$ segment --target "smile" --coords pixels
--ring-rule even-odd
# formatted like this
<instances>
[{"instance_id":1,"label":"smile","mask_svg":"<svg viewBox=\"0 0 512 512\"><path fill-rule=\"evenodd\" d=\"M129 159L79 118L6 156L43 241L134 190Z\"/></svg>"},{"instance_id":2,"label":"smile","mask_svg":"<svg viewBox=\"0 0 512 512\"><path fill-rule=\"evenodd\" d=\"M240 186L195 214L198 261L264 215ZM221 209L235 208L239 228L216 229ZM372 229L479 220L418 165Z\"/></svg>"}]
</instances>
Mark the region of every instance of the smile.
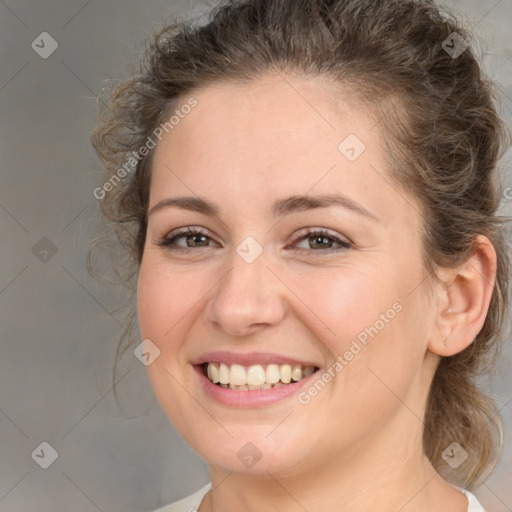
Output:
<instances>
[{"instance_id":1,"label":"smile","mask_svg":"<svg viewBox=\"0 0 512 512\"><path fill-rule=\"evenodd\" d=\"M265 390L288 385L299 381L315 372L318 368L314 366L305 366L298 364L270 364L266 365L258 364L247 366L239 364L229 364L222 362L207 362L202 365L204 374L209 381L221 387L234 390L247 391Z\"/></svg>"}]
</instances>

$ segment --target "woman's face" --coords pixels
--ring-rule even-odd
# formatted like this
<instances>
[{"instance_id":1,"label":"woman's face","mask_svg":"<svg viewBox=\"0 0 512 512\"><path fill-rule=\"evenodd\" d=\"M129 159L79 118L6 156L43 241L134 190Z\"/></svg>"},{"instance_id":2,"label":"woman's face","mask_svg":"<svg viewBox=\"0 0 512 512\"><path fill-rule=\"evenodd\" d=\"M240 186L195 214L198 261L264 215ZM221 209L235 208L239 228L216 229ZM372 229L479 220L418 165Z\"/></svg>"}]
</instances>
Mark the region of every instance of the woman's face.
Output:
<instances>
[{"instance_id":1,"label":"woman's face","mask_svg":"<svg viewBox=\"0 0 512 512\"><path fill-rule=\"evenodd\" d=\"M154 360L146 369L159 403L186 441L207 461L230 471L290 475L311 469L340 467L340 462L365 462L366 453L386 457L410 450L409 439L420 449L421 416L434 366L427 348L432 318L420 254L419 215L416 203L393 185L386 164L382 125L348 95L335 99L324 83L271 75L252 85L216 84L193 95L198 104L163 136L155 149L146 242L138 281L138 310L141 333ZM212 363L210 378L242 385L248 377L251 389L232 389L212 383L204 373L205 363ZM198 229L199 235L180 232L188 227ZM171 206L169 200L191 198Z\"/></svg>"}]
</instances>

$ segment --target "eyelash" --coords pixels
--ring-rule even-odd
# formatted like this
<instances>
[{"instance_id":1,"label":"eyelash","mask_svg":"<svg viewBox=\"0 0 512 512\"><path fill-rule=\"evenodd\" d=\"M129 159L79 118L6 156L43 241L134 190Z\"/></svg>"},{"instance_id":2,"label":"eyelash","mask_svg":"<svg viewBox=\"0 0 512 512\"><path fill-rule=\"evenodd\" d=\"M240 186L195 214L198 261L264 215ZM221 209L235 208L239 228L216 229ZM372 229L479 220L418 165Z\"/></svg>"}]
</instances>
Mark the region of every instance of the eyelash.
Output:
<instances>
[{"instance_id":1,"label":"eyelash","mask_svg":"<svg viewBox=\"0 0 512 512\"><path fill-rule=\"evenodd\" d=\"M316 249L295 249L300 253L323 252L332 253L353 248L353 244L349 242L342 240L331 234L325 229L309 229L299 234L292 242L294 244L298 243L306 239L321 236L329 239L342 246L338 248ZM162 246L171 251L181 253L187 253L197 248L190 247L188 248L180 248L172 245L176 240L185 236L198 235L203 235L210 239L212 238L200 229L192 227L188 227L186 228L182 228L174 233L165 237L157 243L158 246ZM207 249L210 247L199 247L200 248Z\"/></svg>"}]
</instances>

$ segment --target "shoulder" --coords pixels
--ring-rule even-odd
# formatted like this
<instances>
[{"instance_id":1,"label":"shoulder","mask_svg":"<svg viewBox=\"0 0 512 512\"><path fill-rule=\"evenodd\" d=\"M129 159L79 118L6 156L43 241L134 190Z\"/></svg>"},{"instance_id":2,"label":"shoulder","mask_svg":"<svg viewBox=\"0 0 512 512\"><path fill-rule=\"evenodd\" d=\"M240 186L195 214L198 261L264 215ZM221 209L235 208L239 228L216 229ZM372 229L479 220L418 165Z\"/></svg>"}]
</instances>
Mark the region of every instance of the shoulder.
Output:
<instances>
[{"instance_id":1,"label":"shoulder","mask_svg":"<svg viewBox=\"0 0 512 512\"><path fill-rule=\"evenodd\" d=\"M211 487L211 483L209 483L194 493L178 501L172 503L156 510L153 512L196 512L203 498L210 489Z\"/></svg>"},{"instance_id":2,"label":"shoulder","mask_svg":"<svg viewBox=\"0 0 512 512\"><path fill-rule=\"evenodd\" d=\"M465 494L468 499L468 503L469 503L467 512L485 512L484 508L482 506L474 495L470 492L465 489L461 488L457 489L464 494Z\"/></svg>"},{"instance_id":3,"label":"shoulder","mask_svg":"<svg viewBox=\"0 0 512 512\"><path fill-rule=\"evenodd\" d=\"M211 488L211 483L209 483L194 493L178 501L172 503L156 510L153 512L196 512L202 500L206 494ZM468 497L468 508L467 512L486 512L475 496L471 492L461 488L456 488Z\"/></svg>"}]
</instances>

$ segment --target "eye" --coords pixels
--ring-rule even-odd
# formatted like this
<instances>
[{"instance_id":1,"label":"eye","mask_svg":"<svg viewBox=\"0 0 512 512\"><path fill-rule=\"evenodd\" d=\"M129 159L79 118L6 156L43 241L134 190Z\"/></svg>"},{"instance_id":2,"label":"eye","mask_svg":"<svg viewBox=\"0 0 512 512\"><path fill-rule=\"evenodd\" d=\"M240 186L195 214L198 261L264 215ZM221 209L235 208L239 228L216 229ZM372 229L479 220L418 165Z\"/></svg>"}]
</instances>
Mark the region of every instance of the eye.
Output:
<instances>
[{"instance_id":1,"label":"eye","mask_svg":"<svg viewBox=\"0 0 512 512\"><path fill-rule=\"evenodd\" d=\"M201 229L194 227L187 227L185 228L181 228L167 236L157 243L157 245L165 247L170 250L178 252L189 252L190 249L199 248L208 248L208 242L211 238ZM181 246L176 246L176 240L183 239L185 239L185 247Z\"/></svg>"},{"instance_id":2,"label":"eye","mask_svg":"<svg viewBox=\"0 0 512 512\"><path fill-rule=\"evenodd\" d=\"M310 249L297 248L296 250L300 252L307 252L311 253L311 250L318 252L319 248L323 250L320 252L335 252L352 248L354 246L349 242L341 239L323 228L321 229L310 228L300 234L294 239L294 244L304 241L312 240L312 243L308 243ZM337 244L339 248L332 247L332 244Z\"/></svg>"},{"instance_id":3,"label":"eye","mask_svg":"<svg viewBox=\"0 0 512 512\"><path fill-rule=\"evenodd\" d=\"M309 245L309 249L297 248L294 250L304 253L318 252L329 253L351 248L354 246L350 242L343 240L323 228L320 229L310 228L299 233L293 241L293 246L306 240L314 240ZM156 244L174 252L188 252L195 248L208 248L212 246L208 244L212 239L206 232L199 228L191 226L179 229L171 233ZM185 239L185 246L176 243L181 239ZM331 247L336 243L338 247Z\"/></svg>"}]
</instances>

